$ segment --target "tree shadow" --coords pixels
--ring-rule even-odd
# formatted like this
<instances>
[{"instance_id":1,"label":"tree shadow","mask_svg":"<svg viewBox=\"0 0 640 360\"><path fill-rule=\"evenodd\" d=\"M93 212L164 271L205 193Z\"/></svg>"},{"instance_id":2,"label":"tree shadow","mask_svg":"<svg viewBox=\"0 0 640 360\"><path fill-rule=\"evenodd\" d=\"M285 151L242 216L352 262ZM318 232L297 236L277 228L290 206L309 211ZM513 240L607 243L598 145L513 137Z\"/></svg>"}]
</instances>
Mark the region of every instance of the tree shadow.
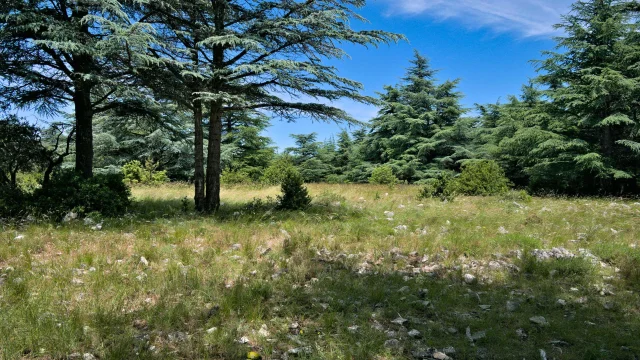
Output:
<instances>
[{"instance_id":1,"label":"tree shadow","mask_svg":"<svg viewBox=\"0 0 640 360\"><path fill-rule=\"evenodd\" d=\"M161 290L162 300L142 305L137 310L125 312L98 304L89 318L91 333L79 331L79 341L95 335L102 347L98 351L104 359L138 358L143 359L173 358L190 359L244 359L249 351L256 351L265 359L303 358L310 359L430 359L440 351L455 359L536 359L544 349L548 359L637 359L640 352L640 320L637 316L639 297L626 291L631 284L616 283L620 292L609 294L596 286L596 268L586 259L538 261L530 257L510 261L505 258L497 261L493 273L476 272L481 282L465 281L460 265L438 266L428 273L415 274L413 270L419 264L415 257L395 253L365 264L359 256L310 249L301 241L293 239L281 254L269 254L249 259L257 273L251 273L248 266L240 280L228 287L219 279L203 278L198 269L172 266L167 270ZM473 267L473 260L464 264Z\"/></svg>"}]
</instances>

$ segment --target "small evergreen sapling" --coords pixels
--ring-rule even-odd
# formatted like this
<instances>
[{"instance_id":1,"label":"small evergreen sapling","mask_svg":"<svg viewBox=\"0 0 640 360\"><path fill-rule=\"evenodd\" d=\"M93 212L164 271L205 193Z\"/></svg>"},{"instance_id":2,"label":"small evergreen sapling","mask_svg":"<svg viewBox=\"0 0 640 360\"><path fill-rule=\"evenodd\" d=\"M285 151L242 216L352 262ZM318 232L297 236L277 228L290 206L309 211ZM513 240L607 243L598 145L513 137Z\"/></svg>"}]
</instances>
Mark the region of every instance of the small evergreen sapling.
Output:
<instances>
[{"instance_id":1,"label":"small evergreen sapling","mask_svg":"<svg viewBox=\"0 0 640 360\"><path fill-rule=\"evenodd\" d=\"M307 208L311 202L311 198L306 187L304 187L304 182L300 173L295 168L289 168L284 175L281 188L282 192L282 196L278 196L279 208L286 210L299 210Z\"/></svg>"}]
</instances>

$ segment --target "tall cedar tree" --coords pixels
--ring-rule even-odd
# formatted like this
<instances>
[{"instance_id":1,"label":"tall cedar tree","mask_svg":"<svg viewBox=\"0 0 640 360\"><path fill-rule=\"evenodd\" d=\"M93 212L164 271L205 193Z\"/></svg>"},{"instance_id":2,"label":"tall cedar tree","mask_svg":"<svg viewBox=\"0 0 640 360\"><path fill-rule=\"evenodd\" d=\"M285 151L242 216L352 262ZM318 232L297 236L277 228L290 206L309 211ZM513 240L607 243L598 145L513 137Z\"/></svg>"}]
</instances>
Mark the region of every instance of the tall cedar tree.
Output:
<instances>
[{"instance_id":1,"label":"tall cedar tree","mask_svg":"<svg viewBox=\"0 0 640 360\"><path fill-rule=\"evenodd\" d=\"M39 112L51 114L64 109L72 103L75 114L76 136L76 169L86 177L93 176L93 135L92 122L95 115L125 105L128 98L138 97L140 91L133 91L125 85L134 80L135 64L149 60L140 49L146 48L150 39L147 27L131 21L117 0L4 0L0 6L0 98L19 107L35 107Z\"/></svg>"},{"instance_id":2,"label":"tall cedar tree","mask_svg":"<svg viewBox=\"0 0 640 360\"><path fill-rule=\"evenodd\" d=\"M425 177L439 158L451 155L454 151L446 136L440 132L456 124L464 110L459 102L462 95L455 90L459 80L448 81L438 84L435 78L437 71L431 68L428 59L416 51L415 57L411 62L412 66L408 70L402 84L394 87L388 86L385 93L381 95L383 106L377 117L372 120L370 133L367 139L367 151L370 160L375 163L387 163L391 165L399 179L411 182Z\"/></svg>"},{"instance_id":3,"label":"tall cedar tree","mask_svg":"<svg viewBox=\"0 0 640 360\"><path fill-rule=\"evenodd\" d=\"M536 62L542 74L537 80L547 87L546 95L551 99L556 114L563 119L562 132L540 145L535 154L539 159L530 171L534 175L554 173L554 169L570 169L580 176L566 185L584 193L614 193L624 192L636 187L640 174L637 164L640 159L640 141L638 112L640 108L640 78L638 38L638 25L624 9L628 9L629 1L609 0L577 1L572 7L572 11L558 27L567 35L558 39L558 52L546 52L546 59Z\"/></svg>"},{"instance_id":4,"label":"tall cedar tree","mask_svg":"<svg viewBox=\"0 0 640 360\"><path fill-rule=\"evenodd\" d=\"M174 70L192 76L203 88L190 88L190 93L198 95L192 100L205 105L209 112L208 137L205 194L197 186L195 197L199 210L216 211L220 204L221 143L224 117L226 113L250 110L264 110L287 120L294 120L303 115L319 121L355 121L346 112L333 106L321 104L318 99L332 100L346 98L365 103L373 103L374 99L360 95L362 84L339 76L336 68L325 64L328 59L343 59L347 55L340 47L344 42L364 46L395 42L404 38L400 35L381 31L353 30L350 26L350 20L365 20L355 11L365 5L366 0L306 0L302 1L216 0L205 1L149 0L142 13L149 11L160 16L164 35L177 40L178 45L166 47L171 52L161 55L176 64L187 62L187 70ZM200 151L204 146L196 124L196 185L200 180ZM192 58L185 61L185 54L192 54Z\"/></svg>"}]
</instances>

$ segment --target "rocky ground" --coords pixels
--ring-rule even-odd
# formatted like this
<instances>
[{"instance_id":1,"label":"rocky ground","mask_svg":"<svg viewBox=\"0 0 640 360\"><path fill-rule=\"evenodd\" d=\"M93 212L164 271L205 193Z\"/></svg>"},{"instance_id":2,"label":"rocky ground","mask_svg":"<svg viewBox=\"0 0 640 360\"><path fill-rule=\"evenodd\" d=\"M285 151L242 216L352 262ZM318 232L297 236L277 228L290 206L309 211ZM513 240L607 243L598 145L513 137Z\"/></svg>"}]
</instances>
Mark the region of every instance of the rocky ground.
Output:
<instances>
[{"instance_id":1,"label":"rocky ground","mask_svg":"<svg viewBox=\"0 0 640 360\"><path fill-rule=\"evenodd\" d=\"M138 207L122 219L79 219L70 214L63 224L32 219L20 225L6 224L0 236L0 358L85 359L162 358L207 359L636 359L640 354L640 252L638 248L640 203L615 199L566 199L460 198L451 203L416 199L417 188L313 185L314 206L306 212L279 213L268 202L275 189L227 189L223 194L226 203L221 214L209 218L182 211L181 199L190 189L135 189Z\"/></svg>"}]
</instances>

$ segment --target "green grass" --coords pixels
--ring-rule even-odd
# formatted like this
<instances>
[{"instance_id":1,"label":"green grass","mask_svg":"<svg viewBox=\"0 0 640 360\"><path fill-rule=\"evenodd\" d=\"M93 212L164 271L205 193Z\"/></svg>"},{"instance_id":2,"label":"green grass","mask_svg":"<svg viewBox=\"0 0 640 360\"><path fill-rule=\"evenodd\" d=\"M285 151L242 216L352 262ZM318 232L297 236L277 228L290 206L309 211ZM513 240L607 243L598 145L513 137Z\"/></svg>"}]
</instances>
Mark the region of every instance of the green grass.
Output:
<instances>
[{"instance_id":1,"label":"green grass","mask_svg":"<svg viewBox=\"0 0 640 360\"><path fill-rule=\"evenodd\" d=\"M40 222L2 228L0 243L0 359L32 358L63 359L70 355L90 353L101 359L244 359L251 349L268 359L282 358L290 349L304 349L298 359L412 359L416 350L455 348L454 359L539 359L542 348L550 359L632 359L640 354L640 206L634 202L608 199L564 199L536 198L519 206L504 198L459 198L451 203L416 199L417 186L309 185L315 204L305 212L279 212L272 209L268 198L275 198L279 189L240 187L224 189L222 211L212 218L195 214L182 199L191 196L191 189L181 185L134 188L135 204L128 215L115 219L103 219L102 231L94 231L81 220L63 224ZM534 249L547 249L563 247L574 253L587 248L599 261L582 258L540 261L529 254ZM387 331L394 331L400 347L386 349ZM484 331L487 335L471 344L465 333L468 327L473 334ZM535 316L545 316L549 326L537 326L529 320ZM473 274L478 281L467 285L463 280L464 274ZM400 316L409 322L403 327L391 322ZM408 330L421 331L421 339L410 338ZM507 301L518 304L516 311L507 311ZM525 340L515 333L520 329L528 334ZM393 220L386 219L385 211L395 212ZM299 323L299 329L290 329L291 323ZM425 267L431 272L412 273ZM408 230L394 230L403 224Z\"/></svg>"}]
</instances>

